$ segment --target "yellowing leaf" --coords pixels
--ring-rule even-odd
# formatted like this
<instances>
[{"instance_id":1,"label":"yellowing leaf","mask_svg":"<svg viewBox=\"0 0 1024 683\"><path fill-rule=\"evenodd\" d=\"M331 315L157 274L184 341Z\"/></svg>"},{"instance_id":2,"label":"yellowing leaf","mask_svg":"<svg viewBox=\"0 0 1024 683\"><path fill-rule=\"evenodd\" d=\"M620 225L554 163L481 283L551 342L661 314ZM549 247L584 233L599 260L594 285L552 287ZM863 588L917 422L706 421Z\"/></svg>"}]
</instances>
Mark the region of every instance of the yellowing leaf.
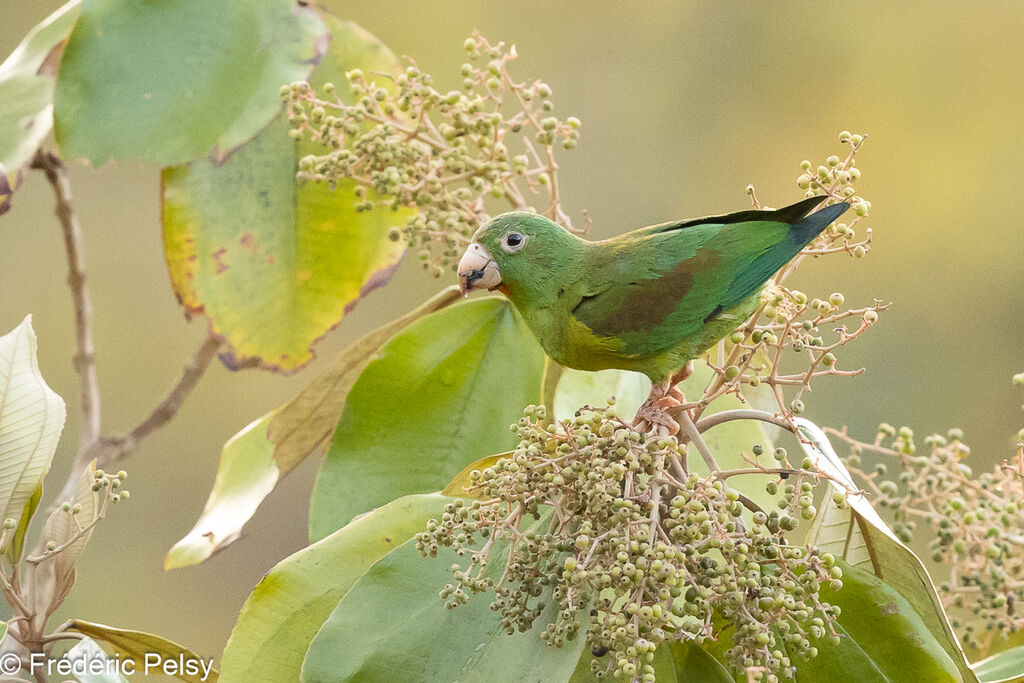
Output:
<instances>
[{"instance_id":1,"label":"yellowing leaf","mask_svg":"<svg viewBox=\"0 0 1024 683\"><path fill-rule=\"evenodd\" d=\"M404 251L404 243L388 239L389 228L405 224L409 213L379 208L368 212L356 212L352 184L343 181L335 190L322 183L295 184L299 157L313 150L288 138L289 122L281 115L220 165L205 160L163 170L163 214L165 254L173 287L188 316L206 315L214 331L225 338L231 351L222 357L232 369L254 365L284 371L297 370L312 358L311 346L339 322L364 295L386 283ZM398 71L400 61L375 38L353 24L327 16L332 41L315 74L314 85L327 81L344 83L347 69Z\"/></svg>"},{"instance_id":2,"label":"yellowing leaf","mask_svg":"<svg viewBox=\"0 0 1024 683\"><path fill-rule=\"evenodd\" d=\"M191 683L217 683L219 672L212 667L212 658L204 658L187 648L160 636L144 632L112 627L101 624L78 620L73 620L68 630L81 633L94 639L106 642L124 659L134 660L136 672L145 672L146 654L158 655L161 660L172 660L194 662L200 667L200 672L192 674L186 671L179 671L173 674L174 678Z\"/></svg>"},{"instance_id":3,"label":"yellowing leaf","mask_svg":"<svg viewBox=\"0 0 1024 683\"><path fill-rule=\"evenodd\" d=\"M474 471L481 471L486 468L494 466L498 461L504 458L508 458L512 455L512 451L487 456L471 463L464 468L448 483L442 491L442 494L454 497L468 497L473 498L477 496L465 490L472 484L471 473Z\"/></svg>"},{"instance_id":4,"label":"yellowing leaf","mask_svg":"<svg viewBox=\"0 0 1024 683\"><path fill-rule=\"evenodd\" d=\"M267 427L274 414L273 412L247 426L224 445L213 488L202 513L192 530L171 548L164 560L164 570L199 564L237 539L245 523L249 520L265 497L273 490L282 474L273 460L273 445L266 439Z\"/></svg>"}]
</instances>

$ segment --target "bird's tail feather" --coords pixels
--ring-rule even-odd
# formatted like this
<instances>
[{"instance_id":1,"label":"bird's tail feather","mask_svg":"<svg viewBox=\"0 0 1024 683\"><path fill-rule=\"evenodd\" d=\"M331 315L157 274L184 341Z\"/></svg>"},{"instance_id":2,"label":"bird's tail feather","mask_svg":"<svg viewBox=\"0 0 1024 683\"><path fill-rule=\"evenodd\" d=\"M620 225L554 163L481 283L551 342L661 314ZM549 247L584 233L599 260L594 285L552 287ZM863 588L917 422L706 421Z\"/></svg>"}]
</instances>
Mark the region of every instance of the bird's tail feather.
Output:
<instances>
[{"instance_id":1,"label":"bird's tail feather","mask_svg":"<svg viewBox=\"0 0 1024 683\"><path fill-rule=\"evenodd\" d=\"M801 219L791 225L789 235L797 250L801 249L808 244L829 225L849 208L849 203L841 202L827 207Z\"/></svg>"},{"instance_id":2,"label":"bird's tail feather","mask_svg":"<svg viewBox=\"0 0 1024 683\"><path fill-rule=\"evenodd\" d=\"M723 304L725 308L730 308L757 292L772 275L793 258L809 243L849 207L848 203L842 202L824 208L791 224L788 236L760 255L734 279L728 290Z\"/></svg>"}]
</instances>

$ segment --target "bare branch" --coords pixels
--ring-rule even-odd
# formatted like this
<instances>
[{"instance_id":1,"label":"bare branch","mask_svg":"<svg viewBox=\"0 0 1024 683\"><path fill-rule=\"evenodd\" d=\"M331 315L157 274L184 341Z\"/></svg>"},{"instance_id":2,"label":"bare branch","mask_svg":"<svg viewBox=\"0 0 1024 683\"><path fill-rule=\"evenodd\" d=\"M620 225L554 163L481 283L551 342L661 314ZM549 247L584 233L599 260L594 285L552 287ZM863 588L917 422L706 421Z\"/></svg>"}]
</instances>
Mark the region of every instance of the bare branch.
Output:
<instances>
[{"instance_id":1,"label":"bare branch","mask_svg":"<svg viewBox=\"0 0 1024 683\"><path fill-rule=\"evenodd\" d=\"M222 339L210 333L201 343L183 367L181 374L162 401L135 427L125 434L100 438L88 449L79 453L65 485L57 501L69 499L81 474L94 458L98 468L105 468L126 458L133 453L141 441L175 417L187 397L195 387L215 357L222 343Z\"/></svg>"},{"instance_id":2,"label":"bare branch","mask_svg":"<svg viewBox=\"0 0 1024 683\"><path fill-rule=\"evenodd\" d=\"M753 409L733 409L719 412L699 420L696 424L697 431L702 433L715 426L729 421L746 419L763 421L794 432L793 424L785 418L765 411Z\"/></svg>"},{"instance_id":3,"label":"bare branch","mask_svg":"<svg viewBox=\"0 0 1024 683\"><path fill-rule=\"evenodd\" d=\"M680 411L677 418L683 431L689 439L695 446L712 473L717 473L720 469L717 462L706 443L704 441L689 414L687 411Z\"/></svg>"},{"instance_id":4,"label":"bare branch","mask_svg":"<svg viewBox=\"0 0 1024 683\"><path fill-rule=\"evenodd\" d=\"M53 190L56 201L55 211L62 228L68 267L68 283L72 293L75 313L77 351L74 357L74 365L80 377L80 404L81 422L79 430L79 453L91 448L99 439L101 426L100 395L96 368L92 324L93 309L86 279L82 232L75 208L66 167L58 157L51 153L40 150L33 159L31 167L43 171Z\"/></svg>"},{"instance_id":5,"label":"bare branch","mask_svg":"<svg viewBox=\"0 0 1024 683\"><path fill-rule=\"evenodd\" d=\"M215 357L222 343L222 339L211 334L205 338L184 366L178 379L161 402L136 426L125 435L102 438L91 456L97 458L97 466L101 468L120 461L129 456L143 439L175 417L187 397L195 387Z\"/></svg>"}]
</instances>

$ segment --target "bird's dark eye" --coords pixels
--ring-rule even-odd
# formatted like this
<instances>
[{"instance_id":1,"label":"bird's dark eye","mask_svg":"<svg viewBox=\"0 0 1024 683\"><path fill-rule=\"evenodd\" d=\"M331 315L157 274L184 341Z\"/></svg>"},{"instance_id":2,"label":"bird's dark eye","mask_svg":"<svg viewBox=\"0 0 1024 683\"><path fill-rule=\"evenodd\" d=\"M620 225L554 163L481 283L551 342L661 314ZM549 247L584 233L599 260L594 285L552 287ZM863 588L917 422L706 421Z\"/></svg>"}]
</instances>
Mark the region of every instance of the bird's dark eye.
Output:
<instances>
[{"instance_id":1,"label":"bird's dark eye","mask_svg":"<svg viewBox=\"0 0 1024 683\"><path fill-rule=\"evenodd\" d=\"M517 232L510 232L505 235L502 241L502 245L505 251L510 252L516 251L524 245L526 240L525 236Z\"/></svg>"}]
</instances>

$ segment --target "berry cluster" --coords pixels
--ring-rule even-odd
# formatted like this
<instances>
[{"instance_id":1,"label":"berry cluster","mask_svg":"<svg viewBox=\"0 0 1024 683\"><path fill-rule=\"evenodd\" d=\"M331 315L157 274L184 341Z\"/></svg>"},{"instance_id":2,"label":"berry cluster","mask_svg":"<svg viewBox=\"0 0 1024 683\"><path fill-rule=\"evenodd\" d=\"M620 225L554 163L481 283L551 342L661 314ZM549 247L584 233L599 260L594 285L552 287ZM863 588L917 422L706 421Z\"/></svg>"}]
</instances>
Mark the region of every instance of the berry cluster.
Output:
<instances>
[{"instance_id":1,"label":"berry cluster","mask_svg":"<svg viewBox=\"0 0 1024 683\"><path fill-rule=\"evenodd\" d=\"M464 42L468 60L462 67L462 89L444 92L434 88L433 79L410 60L405 72L395 76L354 70L347 73L349 101L342 100L334 84L326 83L318 94L306 81L282 87L294 139L308 138L327 149L301 158L297 180L336 183L346 178L354 181L358 210L407 207L417 209L402 228L392 229L391 237L419 247L423 264L439 277L456 264L472 233L489 218L489 200L501 200L503 210L535 210L532 204L539 199L541 212L571 230L571 221L561 208L555 149L572 150L578 143L580 122L572 116L562 120L553 115L552 88L541 81L517 82L507 68L517 52L501 43L492 46L478 33Z\"/></svg>"},{"instance_id":2,"label":"berry cluster","mask_svg":"<svg viewBox=\"0 0 1024 683\"><path fill-rule=\"evenodd\" d=\"M1016 459L976 476L965 460L971 453L959 429L950 429L945 435L933 434L923 439L923 448L918 446L913 430L882 423L873 442L867 443L850 438L844 430L832 432L850 445L846 464L874 495L874 504L890 511L894 533L909 544L920 526L930 531L929 549L932 561L951 568L949 579L940 585L940 596L965 644L986 652L1004 638L1024 628L1024 611L1017 608L1024 594L1024 445L1019 445ZM873 467L864 461L873 455Z\"/></svg>"},{"instance_id":3,"label":"berry cluster","mask_svg":"<svg viewBox=\"0 0 1024 683\"><path fill-rule=\"evenodd\" d=\"M787 542L785 533L798 525L793 515L810 507L809 491L816 472L786 469L780 478L769 482L768 490L779 496L779 508L767 513L725 483L735 471L718 471L705 478L688 472L686 449L672 437L661 438L634 430L609 409L585 409L572 421L549 425L543 406L530 406L513 429L521 441L511 456L472 474L466 500L456 500L416 538L422 554L436 557L441 548L450 547L465 560L453 566L454 581L440 593L450 609L468 601L474 593L494 592L493 606L507 632L528 630L542 613L553 615L542 637L555 647L584 633L594 655L594 675L652 682L654 649L666 638L699 643L717 637L725 627L735 626L727 656L734 668L770 681L793 677L795 657L813 657L820 638L838 639L833 625L840 610L826 602L822 589L839 590L842 573L832 556ZM788 465L785 452L779 448L779 462ZM744 506L756 512L744 517Z\"/></svg>"}]
</instances>

